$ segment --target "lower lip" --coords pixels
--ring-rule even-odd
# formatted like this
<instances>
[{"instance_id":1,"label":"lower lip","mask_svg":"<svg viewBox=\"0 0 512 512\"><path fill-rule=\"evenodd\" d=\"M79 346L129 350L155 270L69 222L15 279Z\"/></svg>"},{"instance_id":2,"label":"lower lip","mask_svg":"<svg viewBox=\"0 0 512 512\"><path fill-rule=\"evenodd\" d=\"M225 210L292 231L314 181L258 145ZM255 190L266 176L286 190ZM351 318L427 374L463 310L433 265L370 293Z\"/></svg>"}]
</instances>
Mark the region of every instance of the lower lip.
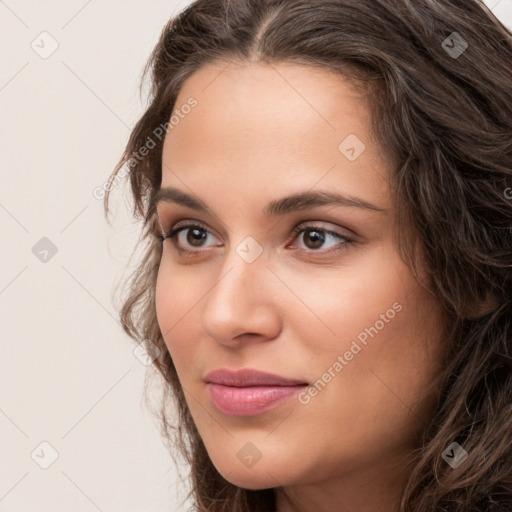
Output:
<instances>
[{"instance_id":1,"label":"lower lip","mask_svg":"<svg viewBox=\"0 0 512 512\"><path fill-rule=\"evenodd\" d=\"M212 400L217 408L224 414L236 416L250 416L257 415L272 409L300 392L303 389L308 385L284 386L265 386L243 387L235 387L212 383L207 383Z\"/></svg>"}]
</instances>

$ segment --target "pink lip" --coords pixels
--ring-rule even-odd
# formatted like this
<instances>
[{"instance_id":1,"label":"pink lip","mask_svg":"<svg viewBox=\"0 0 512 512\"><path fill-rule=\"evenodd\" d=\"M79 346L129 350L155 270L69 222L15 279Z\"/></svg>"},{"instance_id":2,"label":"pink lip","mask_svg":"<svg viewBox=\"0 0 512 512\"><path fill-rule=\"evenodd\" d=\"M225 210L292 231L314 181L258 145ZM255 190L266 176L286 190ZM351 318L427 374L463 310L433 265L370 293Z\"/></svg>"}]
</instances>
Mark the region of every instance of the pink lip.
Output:
<instances>
[{"instance_id":1,"label":"pink lip","mask_svg":"<svg viewBox=\"0 0 512 512\"><path fill-rule=\"evenodd\" d=\"M298 393L303 387L309 384L303 380L291 379L250 369L243 369L236 371L220 369L208 373L204 379L207 384L212 400L217 408L224 414L238 416L253 416L269 410Z\"/></svg>"}]
</instances>

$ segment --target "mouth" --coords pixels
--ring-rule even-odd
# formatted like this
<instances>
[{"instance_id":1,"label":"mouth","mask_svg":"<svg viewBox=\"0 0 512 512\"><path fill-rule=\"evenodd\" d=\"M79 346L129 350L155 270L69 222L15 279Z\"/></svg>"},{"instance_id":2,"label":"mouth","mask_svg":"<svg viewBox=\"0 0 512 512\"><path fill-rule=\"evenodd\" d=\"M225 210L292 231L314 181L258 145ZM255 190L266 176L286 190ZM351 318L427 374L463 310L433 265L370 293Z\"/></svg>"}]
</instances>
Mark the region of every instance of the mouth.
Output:
<instances>
[{"instance_id":1,"label":"mouth","mask_svg":"<svg viewBox=\"0 0 512 512\"><path fill-rule=\"evenodd\" d=\"M220 412L232 416L252 416L260 414L276 407L297 394L310 384L302 379L293 379L251 369L243 369L236 371L220 369L207 374L204 379L208 388L213 403Z\"/></svg>"}]
</instances>

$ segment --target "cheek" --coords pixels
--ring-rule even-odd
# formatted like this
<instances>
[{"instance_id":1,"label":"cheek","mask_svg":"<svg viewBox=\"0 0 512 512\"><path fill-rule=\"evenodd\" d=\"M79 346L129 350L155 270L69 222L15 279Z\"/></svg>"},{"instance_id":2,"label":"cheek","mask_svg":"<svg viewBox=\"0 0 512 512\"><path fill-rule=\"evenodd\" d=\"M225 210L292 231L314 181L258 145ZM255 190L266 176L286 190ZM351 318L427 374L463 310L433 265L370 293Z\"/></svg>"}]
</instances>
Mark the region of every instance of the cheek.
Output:
<instances>
[{"instance_id":1,"label":"cheek","mask_svg":"<svg viewBox=\"0 0 512 512\"><path fill-rule=\"evenodd\" d=\"M174 315L176 305L172 294L168 292L170 283L169 281L168 274L165 269L165 265L161 262L158 273L155 291L155 304L157 320L161 331L164 336L164 340L166 338L165 333L171 328L171 319Z\"/></svg>"},{"instance_id":2,"label":"cheek","mask_svg":"<svg viewBox=\"0 0 512 512\"><path fill-rule=\"evenodd\" d=\"M322 393L324 402L343 403L362 419L367 414L366 422L376 424L386 416L392 424L394 416L408 406L423 401L428 404L433 392L434 381L441 368L442 354L442 309L432 296L414 279L410 271L390 247L377 252L365 262L359 261L360 267L340 276L337 282L324 283L320 288L321 292L312 297L308 305L313 306L334 335L330 334L328 340L321 336L318 322L312 324L303 320L301 324L301 338L307 346L301 356L314 362L313 379L321 379L330 370L337 375ZM342 364L333 369L339 355L343 358ZM364 412L359 408L362 402L368 404Z\"/></svg>"},{"instance_id":3,"label":"cheek","mask_svg":"<svg viewBox=\"0 0 512 512\"><path fill-rule=\"evenodd\" d=\"M342 267L331 269L312 269L307 279L299 272L283 274L283 280L290 284L297 296L304 299L307 309L303 308L294 297L290 297L290 304L283 313L285 319L300 325L300 332L309 333L299 338L306 340L313 340L317 350L320 337L328 355L334 350L341 349L360 334L363 342L366 330L378 322L379 331L390 332L388 326L398 316L405 317L404 313L397 313L397 309L401 309L416 285L407 269L390 246L385 245L372 249L353 253ZM383 323L381 315L385 316L390 322Z\"/></svg>"},{"instance_id":4,"label":"cheek","mask_svg":"<svg viewBox=\"0 0 512 512\"><path fill-rule=\"evenodd\" d=\"M187 379L187 372L181 372L182 368L190 368L200 357L198 340L202 339L196 313L201 306L200 302L207 290L202 287L198 288L200 281L196 282L189 273L173 266L170 260L166 260L164 253L157 277L155 292L155 304L157 320L165 342L181 380L182 375Z\"/></svg>"},{"instance_id":5,"label":"cheek","mask_svg":"<svg viewBox=\"0 0 512 512\"><path fill-rule=\"evenodd\" d=\"M187 287L181 286L179 275L171 270L168 263L163 259L160 266L157 279L155 293L155 303L157 320L165 342L172 357L179 350L180 345L174 341L182 339L178 334L186 320L186 311L184 305L193 303L186 296ZM173 357L175 361L180 359Z\"/></svg>"}]
</instances>

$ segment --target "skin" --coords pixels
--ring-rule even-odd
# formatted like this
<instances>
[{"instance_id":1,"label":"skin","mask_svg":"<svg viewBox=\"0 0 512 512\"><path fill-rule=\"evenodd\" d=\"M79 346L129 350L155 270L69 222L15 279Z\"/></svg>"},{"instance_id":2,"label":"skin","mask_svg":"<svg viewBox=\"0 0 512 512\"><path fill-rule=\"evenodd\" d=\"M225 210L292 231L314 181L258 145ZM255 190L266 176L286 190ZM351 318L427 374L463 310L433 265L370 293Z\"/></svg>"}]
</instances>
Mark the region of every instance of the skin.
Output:
<instances>
[{"instance_id":1,"label":"skin","mask_svg":"<svg viewBox=\"0 0 512 512\"><path fill-rule=\"evenodd\" d=\"M392 165L371 134L371 110L365 97L345 79L326 69L290 64L231 63L211 64L195 72L185 83L177 99L176 110L193 95L199 104L166 134L163 152L162 187L172 186L203 199L215 215L201 213L173 203L159 203L158 214L164 233L181 220L198 221L207 231L207 238L193 246L192 232L182 231L175 242L197 254L194 258L178 254L170 239L165 240L156 289L157 319L185 392L189 409L215 468L231 483L248 489L278 488L278 512L386 512L397 511L419 435L433 412L442 357L442 310L431 294L422 288L397 253L394 237L394 202L388 183ZM352 359L305 405L294 398L265 413L250 417L227 416L216 409L202 377L216 368L252 368L313 383L322 377L364 329L374 325L396 302L402 307ZM376 211L347 206L321 206L268 219L262 212L268 202L294 193L311 190L337 191L363 199L384 210ZM295 225L312 224L356 239L337 253L327 253L344 242L326 235L323 245L305 231L293 235ZM356 134L366 149L352 162L337 148L348 134ZM256 239L263 251L250 265L235 250L248 235ZM262 456L251 468L241 463L236 453L250 441Z\"/></svg>"}]
</instances>

